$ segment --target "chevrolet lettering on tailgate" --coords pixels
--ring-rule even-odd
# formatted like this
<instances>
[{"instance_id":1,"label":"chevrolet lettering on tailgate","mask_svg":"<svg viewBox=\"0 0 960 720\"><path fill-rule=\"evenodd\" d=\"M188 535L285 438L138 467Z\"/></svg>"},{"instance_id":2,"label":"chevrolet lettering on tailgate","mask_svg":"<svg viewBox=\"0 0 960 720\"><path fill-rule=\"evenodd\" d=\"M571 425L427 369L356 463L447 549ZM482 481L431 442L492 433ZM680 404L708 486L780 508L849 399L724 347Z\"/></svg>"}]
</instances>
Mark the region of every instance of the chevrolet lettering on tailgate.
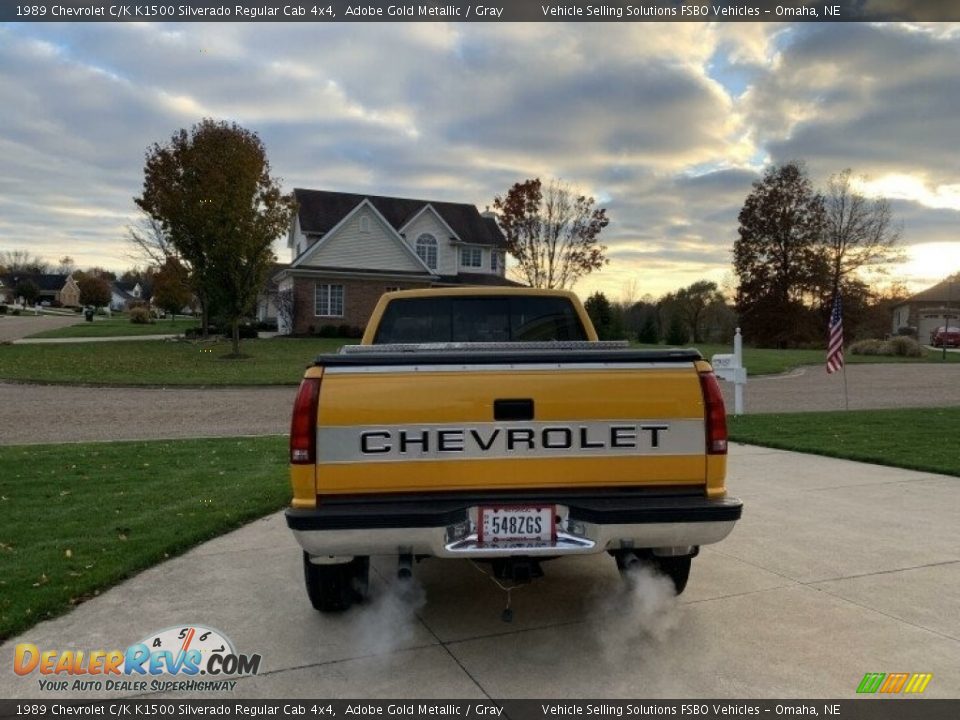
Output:
<instances>
[{"instance_id":1,"label":"chevrolet lettering on tailgate","mask_svg":"<svg viewBox=\"0 0 960 720\"><path fill-rule=\"evenodd\" d=\"M409 578L414 558L462 558L486 564L497 577L521 583L541 574L542 560L573 554L611 554L626 577L633 566L646 563L668 576L679 594L686 586L693 557L702 545L722 541L742 514L740 500L727 496L725 484L727 440L724 404L712 369L696 350L633 350L624 343L599 342L581 303L572 292L520 288L470 288L389 292L380 299L360 345L344 347L340 354L319 356L305 374L294 407L289 444L293 498L286 520L302 548L307 595L321 611L344 610L367 593L370 555L396 556L400 576Z\"/></svg>"},{"instance_id":2,"label":"chevrolet lettering on tailgate","mask_svg":"<svg viewBox=\"0 0 960 720\"><path fill-rule=\"evenodd\" d=\"M374 462L380 457L386 459L398 454L409 459L425 458L442 459L524 456L559 457L582 451L609 452L625 455L636 455L657 452L665 454L678 451L683 439L675 439L677 432L668 440L665 434L670 429L670 424L659 422L638 422L622 423L584 423L569 427L549 423L527 424L513 427L481 426L442 426L420 429L318 429L318 447L324 454L325 462ZM694 422L694 428L685 427L689 454L697 454L703 430ZM351 452L344 442L348 438L360 441L350 444L360 450Z\"/></svg>"}]
</instances>

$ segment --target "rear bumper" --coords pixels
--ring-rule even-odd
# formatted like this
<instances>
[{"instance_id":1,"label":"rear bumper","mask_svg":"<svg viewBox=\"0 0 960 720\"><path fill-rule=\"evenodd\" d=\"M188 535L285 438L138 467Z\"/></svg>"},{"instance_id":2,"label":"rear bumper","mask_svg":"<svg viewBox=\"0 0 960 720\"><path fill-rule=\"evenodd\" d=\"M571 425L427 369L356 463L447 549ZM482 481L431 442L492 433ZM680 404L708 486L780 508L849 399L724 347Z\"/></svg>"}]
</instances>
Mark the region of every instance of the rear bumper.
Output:
<instances>
[{"instance_id":1,"label":"rear bumper","mask_svg":"<svg viewBox=\"0 0 960 720\"><path fill-rule=\"evenodd\" d=\"M551 556L594 553L631 548L652 548L666 554L678 554L701 545L716 543L727 536L742 513L742 502L735 498L708 499L700 491L680 494L646 490L613 490L605 492L578 493L574 492L468 495L379 496L374 499L323 499L318 509L287 509L286 520L300 546L312 557L336 562L355 555L416 554L449 557ZM558 518L556 539L552 542L519 541L506 544L480 543L477 534L477 506L512 503L555 504Z\"/></svg>"}]
</instances>

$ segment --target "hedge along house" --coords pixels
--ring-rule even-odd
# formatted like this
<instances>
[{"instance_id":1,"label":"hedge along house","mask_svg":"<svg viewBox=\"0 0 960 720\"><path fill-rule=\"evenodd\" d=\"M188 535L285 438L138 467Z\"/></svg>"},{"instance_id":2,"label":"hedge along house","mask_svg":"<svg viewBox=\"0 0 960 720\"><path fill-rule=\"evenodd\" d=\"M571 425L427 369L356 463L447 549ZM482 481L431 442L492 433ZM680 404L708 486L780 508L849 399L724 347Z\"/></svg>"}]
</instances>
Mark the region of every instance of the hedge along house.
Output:
<instances>
[{"instance_id":1,"label":"hedge along house","mask_svg":"<svg viewBox=\"0 0 960 720\"><path fill-rule=\"evenodd\" d=\"M931 334L939 327L949 325L953 327L960 325L960 277L945 280L910 297L892 309L892 332L897 333L902 328L909 328L915 331L918 341L925 344L931 342Z\"/></svg>"},{"instance_id":2,"label":"hedge along house","mask_svg":"<svg viewBox=\"0 0 960 720\"><path fill-rule=\"evenodd\" d=\"M287 236L292 263L272 277L278 289L278 329L283 333L311 334L328 325L363 328L381 295L386 291L437 286L518 285L505 277L506 241L492 213L481 214L474 205L303 189L293 190L299 207Z\"/></svg>"}]
</instances>

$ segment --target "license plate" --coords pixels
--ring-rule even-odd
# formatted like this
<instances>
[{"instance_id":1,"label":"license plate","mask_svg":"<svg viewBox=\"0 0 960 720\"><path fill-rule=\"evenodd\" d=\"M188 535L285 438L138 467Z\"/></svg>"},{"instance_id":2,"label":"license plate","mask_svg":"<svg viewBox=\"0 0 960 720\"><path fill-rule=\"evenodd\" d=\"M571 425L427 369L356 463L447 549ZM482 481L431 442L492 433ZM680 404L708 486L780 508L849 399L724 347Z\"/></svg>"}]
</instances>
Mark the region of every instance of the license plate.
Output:
<instances>
[{"instance_id":1,"label":"license plate","mask_svg":"<svg viewBox=\"0 0 960 720\"><path fill-rule=\"evenodd\" d=\"M555 537L555 506L496 506L496 507L479 507L479 542L515 541L519 540L552 541Z\"/></svg>"}]
</instances>

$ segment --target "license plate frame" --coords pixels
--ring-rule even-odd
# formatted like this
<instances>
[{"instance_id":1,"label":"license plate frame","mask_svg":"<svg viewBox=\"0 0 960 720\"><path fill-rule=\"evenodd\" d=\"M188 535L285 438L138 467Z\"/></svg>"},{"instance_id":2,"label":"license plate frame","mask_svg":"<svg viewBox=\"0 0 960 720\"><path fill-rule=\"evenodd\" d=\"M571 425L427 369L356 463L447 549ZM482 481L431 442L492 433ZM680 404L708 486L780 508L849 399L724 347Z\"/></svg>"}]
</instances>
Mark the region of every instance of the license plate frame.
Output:
<instances>
[{"instance_id":1,"label":"license plate frame","mask_svg":"<svg viewBox=\"0 0 960 720\"><path fill-rule=\"evenodd\" d=\"M543 543L556 541L556 505L533 503L531 504L514 504L486 505L478 507L478 541L482 543L520 543L524 542ZM527 519L532 520L539 518L541 522L541 529L539 533L532 532L512 534L499 531L494 520L498 515L502 521L508 518L517 518L518 521Z\"/></svg>"}]
</instances>

